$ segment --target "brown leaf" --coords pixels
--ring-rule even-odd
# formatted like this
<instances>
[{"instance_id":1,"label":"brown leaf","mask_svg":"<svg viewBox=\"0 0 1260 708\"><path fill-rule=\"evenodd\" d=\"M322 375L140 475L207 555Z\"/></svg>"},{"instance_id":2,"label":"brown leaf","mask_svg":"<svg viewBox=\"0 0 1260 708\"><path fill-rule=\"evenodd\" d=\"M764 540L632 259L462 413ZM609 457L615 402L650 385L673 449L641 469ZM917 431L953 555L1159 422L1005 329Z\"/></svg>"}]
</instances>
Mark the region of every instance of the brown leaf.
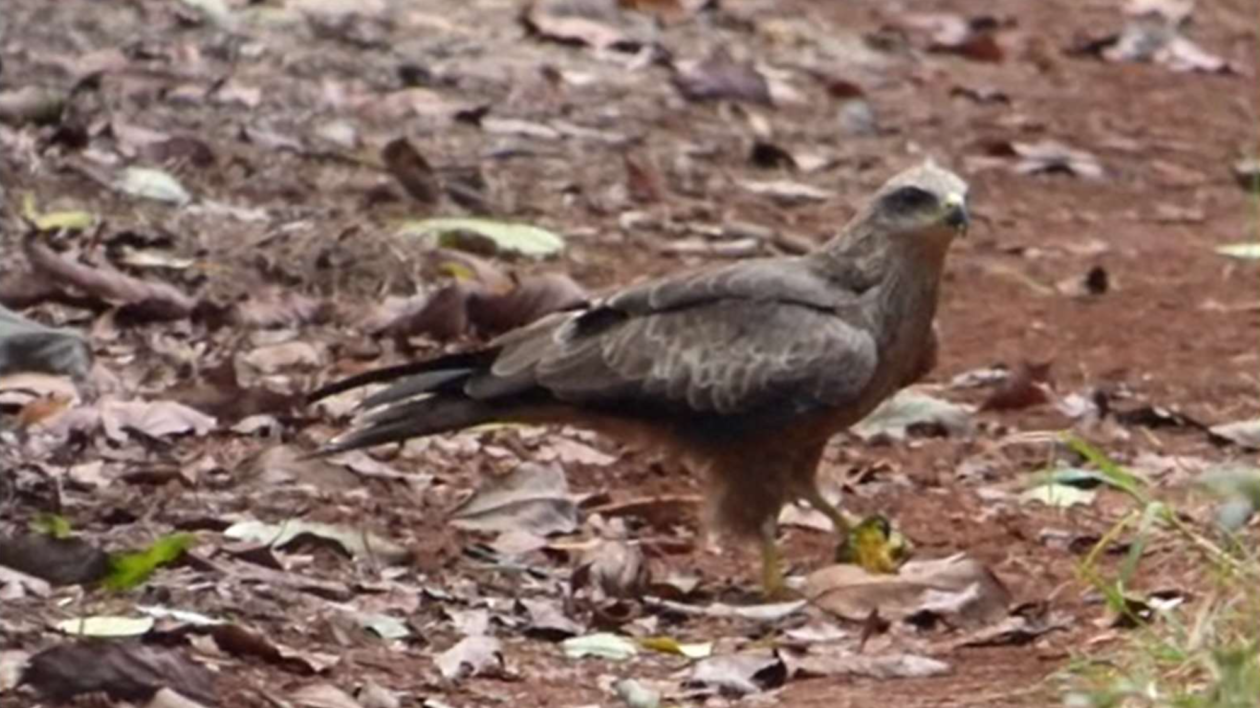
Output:
<instances>
[{"instance_id":1,"label":"brown leaf","mask_svg":"<svg viewBox=\"0 0 1260 708\"><path fill-rule=\"evenodd\" d=\"M634 516L644 520L649 526L666 530L677 524L680 519L693 517L703 500L698 495L667 495L634 498L624 501L604 504L586 509L587 514L599 514L606 517Z\"/></svg>"},{"instance_id":2,"label":"brown leaf","mask_svg":"<svg viewBox=\"0 0 1260 708\"><path fill-rule=\"evenodd\" d=\"M565 274L551 273L526 277L510 292L497 294L478 289L470 291L466 301L468 321L481 332L492 335L525 325L553 312L574 308L587 301L588 295L583 288Z\"/></svg>"},{"instance_id":3,"label":"brown leaf","mask_svg":"<svg viewBox=\"0 0 1260 708\"><path fill-rule=\"evenodd\" d=\"M986 624L1005 617L1011 594L987 566L961 555L930 561L910 561L903 566L897 575L874 575L855 565L841 564L823 568L809 575L806 581L806 595L818 606L841 617L860 622L874 611L891 620L900 621L917 614L926 613L949 617L952 623L971 625Z\"/></svg>"},{"instance_id":4,"label":"brown leaf","mask_svg":"<svg viewBox=\"0 0 1260 708\"><path fill-rule=\"evenodd\" d=\"M237 324L245 327L260 328L294 327L326 321L331 313L332 307L327 301L313 298L294 291L273 287L269 287L234 306L233 319Z\"/></svg>"},{"instance_id":5,"label":"brown leaf","mask_svg":"<svg viewBox=\"0 0 1260 708\"><path fill-rule=\"evenodd\" d=\"M564 44L587 46L600 51L622 46L629 48L637 44L619 25L621 19L615 5L603 3L580 3L547 2L540 0L530 4L520 18L528 31L541 38Z\"/></svg>"},{"instance_id":6,"label":"brown leaf","mask_svg":"<svg viewBox=\"0 0 1260 708\"><path fill-rule=\"evenodd\" d=\"M467 304L470 293L477 285L458 281L442 288L422 302L421 306L406 312L387 324L378 334L401 338L423 335L442 341L458 338L466 334L469 326L468 308Z\"/></svg>"},{"instance_id":7,"label":"brown leaf","mask_svg":"<svg viewBox=\"0 0 1260 708\"><path fill-rule=\"evenodd\" d=\"M1022 174L1061 173L1092 179L1100 179L1106 176L1105 171L1097 157L1088 152L1070 147L1062 143L1048 139L1033 143L998 141L987 144L986 151L990 156L1006 158L1011 157L1018 158L1013 165L1014 172Z\"/></svg>"},{"instance_id":8,"label":"brown leaf","mask_svg":"<svg viewBox=\"0 0 1260 708\"><path fill-rule=\"evenodd\" d=\"M600 590L606 598L638 598L651 582L651 575L640 546L617 541L604 541L586 550L572 580L575 589L588 584Z\"/></svg>"},{"instance_id":9,"label":"brown leaf","mask_svg":"<svg viewBox=\"0 0 1260 708\"><path fill-rule=\"evenodd\" d=\"M382 148L381 155L387 169L413 199L422 204L432 206L438 203L442 194L442 187L433 168L406 137L399 137L389 142Z\"/></svg>"},{"instance_id":10,"label":"brown leaf","mask_svg":"<svg viewBox=\"0 0 1260 708\"><path fill-rule=\"evenodd\" d=\"M17 417L17 426L23 429L32 427L57 416L69 409L73 401L72 397L54 395L48 397L36 399L23 406Z\"/></svg>"},{"instance_id":11,"label":"brown leaf","mask_svg":"<svg viewBox=\"0 0 1260 708\"><path fill-rule=\"evenodd\" d=\"M97 403L101 424L110 439L118 442L127 441L129 432L135 431L152 438L161 438L176 435L192 434L199 436L205 435L216 427L215 419L188 407L172 401L124 401L113 399L103 399Z\"/></svg>"},{"instance_id":12,"label":"brown leaf","mask_svg":"<svg viewBox=\"0 0 1260 708\"><path fill-rule=\"evenodd\" d=\"M83 642L58 645L33 656L22 680L55 701L65 701L84 694L103 693L118 701L148 702L160 689L170 688L182 695L209 706L218 705L214 674L204 666L191 660L180 649L129 642Z\"/></svg>"},{"instance_id":13,"label":"brown leaf","mask_svg":"<svg viewBox=\"0 0 1260 708\"><path fill-rule=\"evenodd\" d=\"M627 191L631 199L637 203L644 204L653 204L662 201L665 195L665 190L660 172L645 158L628 154L622 155L626 173Z\"/></svg>"},{"instance_id":14,"label":"brown leaf","mask_svg":"<svg viewBox=\"0 0 1260 708\"><path fill-rule=\"evenodd\" d=\"M718 46L707 58L684 71L677 71L673 78L675 86L685 98L695 101L731 100L766 106L773 106L768 82L756 69L751 62L736 62L725 46Z\"/></svg>"},{"instance_id":15,"label":"brown leaf","mask_svg":"<svg viewBox=\"0 0 1260 708\"><path fill-rule=\"evenodd\" d=\"M202 371L202 380L168 389L166 393L171 399L221 420L226 425L233 424L241 419L256 415L278 413L288 410L295 401L295 396L282 394L265 388L245 388L240 386L234 366L230 360Z\"/></svg>"},{"instance_id":16,"label":"brown leaf","mask_svg":"<svg viewBox=\"0 0 1260 708\"><path fill-rule=\"evenodd\" d=\"M20 88L0 91L0 122L16 126L20 126L29 123L40 125L54 124L60 121L69 96L67 91L33 85L27 85Z\"/></svg>"},{"instance_id":17,"label":"brown leaf","mask_svg":"<svg viewBox=\"0 0 1260 708\"><path fill-rule=\"evenodd\" d=\"M1032 363L1025 361L995 389L993 393L981 404L980 410L1017 410L1047 403L1050 399L1046 389L1052 362Z\"/></svg>"},{"instance_id":18,"label":"brown leaf","mask_svg":"<svg viewBox=\"0 0 1260 708\"><path fill-rule=\"evenodd\" d=\"M112 305L133 306L135 313L153 319L180 319L188 317L196 307L197 302L168 283L144 281L125 274L108 265L93 267L75 262L54 252L31 237L25 240L24 249L32 268L59 283L71 286Z\"/></svg>"},{"instance_id":19,"label":"brown leaf","mask_svg":"<svg viewBox=\"0 0 1260 708\"><path fill-rule=\"evenodd\" d=\"M223 651L237 656L253 656L298 674L312 675L326 670L340 662L340 656L310 651L300 651L276 642L270 637L250 630L235 624L216 625L211 631L215 644ZM262 572L266 569L251 569L256 573L262 573L268 577L285 576L274 571ZM305 582L318 582L311 579Z\"/></svg>"},{"instance_id":20,"label":"brown leaf","mask_svg":"<svg viewBox=\"0 0 1260 708\"><path fill-rule=\"evenodd\" d=\"M956 54L974 61L996 63L1003 61L1006 54L994 35L1000 24L997 19L989 16L980 16L967 19L954 14L942 13L936 14L911 15L905 21L912 28L926 30L932 33L928 51Z\"/></svg>"},{"instance_id":21,"label":"brown leaf","mask_svg":"<svg viewBox=\"0 0 1260 708\"><path fill-rule=\"evenodd\" d=\"M40 578L55 586L92 583L104 577L110 570L108 554L91 544L79 538L57 538L41 534L30 534L14 538L0 537L0 565Z\"/></svg>"},{"instance_id":22,"label":"brown leaf","mask_svg":"<svg viewBox=\"0 0 1260 708\"><path fill-rule=\"evenodd\" d=\"M764 169L786 168L793 170L797 168L796 160L790 152L776 144L764 141L755 141L748 159L753 166Z\"/></svg>"}]
</instances>

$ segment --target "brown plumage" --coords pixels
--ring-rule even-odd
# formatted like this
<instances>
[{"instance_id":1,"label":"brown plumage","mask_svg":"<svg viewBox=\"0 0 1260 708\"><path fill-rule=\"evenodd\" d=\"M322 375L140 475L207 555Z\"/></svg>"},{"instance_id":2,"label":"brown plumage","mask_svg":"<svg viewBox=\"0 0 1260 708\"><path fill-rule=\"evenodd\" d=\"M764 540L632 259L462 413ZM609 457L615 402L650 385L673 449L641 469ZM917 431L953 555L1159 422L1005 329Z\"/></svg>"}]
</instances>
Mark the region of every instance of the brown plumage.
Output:
<instances>
[{"instance_id":1,"label":"brown plumage","mask_svg":"<svg viewBox=\"0 0 1260 708\"><path fill-rule=\"evenodd\" d=\"M784 504L801 498L828 514L844 534L842 515L823 500L815 484L816 469L828 438L866 416L883 400L930 369L936 353L932 327L944 258L954 235L966 226L966 183L930 161L899 174L887 182L835 238L805 256L751 260L681 273L627 288L576 310L556 313L499 337L482 349L360 375L313 393L312 400L374 382L392 384L364 401L366 412L357 428L331 442L324 451L334 452L451 431L491 421L570 424L590 428L628 442L661 446L706 477L712 520L725 531L763 539L765 589L776 592L781 581L774 549L775 520Z\"/></svg>"}]
</instances>

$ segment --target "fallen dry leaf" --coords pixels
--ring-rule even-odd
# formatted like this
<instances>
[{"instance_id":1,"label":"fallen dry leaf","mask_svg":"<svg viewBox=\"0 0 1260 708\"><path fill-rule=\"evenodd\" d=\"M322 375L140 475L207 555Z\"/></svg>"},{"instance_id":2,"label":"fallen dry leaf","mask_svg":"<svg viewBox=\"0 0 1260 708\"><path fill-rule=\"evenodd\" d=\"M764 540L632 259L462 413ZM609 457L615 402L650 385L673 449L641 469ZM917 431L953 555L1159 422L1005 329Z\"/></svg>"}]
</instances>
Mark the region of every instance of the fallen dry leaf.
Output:
<instances>
[{"instance_id":1,"label":"fallen dry leaf","mask_svg":"<svg viewBox=\"0 0 1260 708\"><path fill-rule=\"evenodd\" d=\"M899 678L922 678L945 675L951 672L951 666L946 662L924 656L901 653L870 655L857 653L840 647L831 646L812 650L799 656L788 653L784 659L793 678L799 677L840 676L860 676L883 680Z\"/></svg>"},{"instance_id":2,"label":"fallen dry leaf","mask_svg":"<svg viewBox=\"0 0 1260 708\"><path fill-rule=\"evenodd\" d=\"M132 318L139 321L182 319L192 314L198 302L167 283L146 281L125 274L107 265L93 267L75 262L56 253L29 236L24 243L24 250L33 268L55 282L61 287L69 286L110 305L127 307Z\"/></svg>"},{"instance_id":3,"label":"fallen dry leaf","mask_svg":"<svg viewBox=\"0 0 1260 708\"><path fill-rule=\"evenodd\" d=\"M1012 170L1021 174L1062 173L1092 179L1102 179L1107 175L1097 157L1088 152L1070 147L1062 143L1048 139L1035 143L1013 142L998 142L990 144L987 149L989 154L996 157L1008 157L1017 158L1012 164Z\"/></svg>"},{"instance_id":4,"label":"fallen dry leaf","mask_svg":"<svg viewBox=\"0 0 1260 708\"><path fill-rule=\"evenodd\" d=\"M189 659L181 649L143 644L138 642L85 642L56 645L32 656L22 682L33 686L53 700L62 701L87 694L104 694L117 701L148 702L161 688L168 688L207 706L219 705L214 674L204 666Z\"/></svg>"},{"instance_id":5,"label":"fallen dry leaf","mask_svg":"<svg viewBox=\"0 0 1260 708\"><path fill-rule=\"evenodd\" d=\"M543 466L526 462L507 475L485 484L451 513L451 525L468 530L497 532L526 531L539 536L545 536L555 533L570 533L577 528L577 508L570 496L567 482L563 470L555 465Z\"/></svg>"},{"instance_id":6,"label":"fallen dry leaf","mask_svg":"<svg viewBox=\"0 0 1260 708\"><path fill-rule=\"evenodd\" d=\"M818 606L850 621L860 621L876 613L891 620L899 621L920 613L928 613L945 618L952 624L978 625L991 623L1005 616L1011 595L994 573L980 562L959 554L944 559L906 562L896 575L875 575L855 565L842 564L822 568L806 578L806 595Z\"/></svg>"},{"instance_id":7,"label":"fallen dry leaf","mask_svg":"<svg viewBox=\"0 0 1260 708\"><path fill-rule=\"evenodd\" d=\"M599 544L586 550L573 575L571 584L575 590L587 585L597 588L606 598L633 598L641 596L651 581L651 575L640 546L618 541L601 541Z\"/></svg>"},{"instance_id":8,"label":"fallen dry leaf","mask_svg":"<svg viewBox=\"0 0 1260 708\"><path fill-rule=\"evenodd\" d=\"M388 142L381 150L381 157L387 169L402 186L409 196L421 204L434 207L440 200L442 195L442 188L434 169L407 138L401 137Z\"/></svg>"},{"instance_id":9,"label":"fallen dry leaf","mask_svg":"<svg viewBox=\"0 0 1260 708\"><path fill-rule=\"evenodd\" d=\"M724 45L719 45L705 59L675 71L673 78L674 84L682 95L691 101L707 101L730 100L765 106L773 106L769 85L766 79L751 62L737 62Z\"/></svg>"},{"instance_id":10,"label":"fallen dry leaf","mask_svg":"<svg viewBox=\"0 0 1260 708\"><path fill-rule=\"evenodd\" d=\"M35 372L50 374L67 374L77 381L86 381L93 359L91 347L83 336L73 331L48 327L30 320L0 305L0 375Z\"/></svg>"},{"instance_id":11,"label":"fallen dry leaf","mask_svg":"<svg viewBox=\"0 0 1260 708\"><path fill-rule=\"evenodd\" d=\"M788 668L776 654L743 653L715 656L701 660L693 666L685 684L690 686L710 689L723 695L743 696L779 687L785 683L788 677Z\"/></svg>"},{"instance_id":12,"label":"fallen dry leaf","mask_svg":"<svg viewBox=\"0 0 1260 708\"><path fill-rule=\"evenodd\" d=\"M522 278L512 290L501 294L475 289L469 292L466 302L467 317L470 324L485 335L493 335L528 324L552 312L576 308L588 300L588 293L567 275L560 273L549 273Z\"/></svg>"},{"instance_id":13,"label":"fallen dry leaf","mask_svg":"<svg viewBox=\"0 0 1260 708\"><path fill-rule=\"evenodd\" d=\"M129 439L129 432L136 431L153 438L159 438L188 434L203 436L218 427L215 419L191 408L172 401L123 401L115 399L103 399L96 404L101 425L109 438L117 442L123 442Z\"/></svg>"},{"instance_id":14,"label":"fallen dry leaf","mask_svg":"<svg viewBox=\"0 0 1260 708\"><path fill-rule=\"evenodd\" d=\"M521 17L526 28L537 37L565 44L583 45L599 51L618 49L634 51L652 35L648 23L636 22L632 13L622 12L616 2L601 0L579 0L566 2L562 0L533 0L527 7Z\"/></svg>"},{"instance_id":15,"label":"fallen dry leaf","mask_svg":"<svg viewBox=\"0 0 1260 708\"><path fill-rule=\"evenodd\" d=\"M104 577L110 570L109 555L88 541L78 538L58 538L43 534L29 534L17 537L0 538L0 564L31 576L45 580L52 585L57 586L94 583Z\"/></svg>"},{"instance_id":16,"label":"fallen dry leaf","mask_svg":"<svg viewBox=\"0 0 1260 708\"><path fill-rule=\"evenodd\" d=\"M466 636L456 644L436 657L435 661L441 674L449 680L457 680L468 677L501 675L505 669L501 643L498 639L482 635Z\"/></svg>"},{"instance_id":17,"label":"fallen dry leaf","mask_svg":"<svg viewBox=\"0 0 1260 708\"><path fill-rule=\"evenodd\" d=\"M1024 361L1009 376L1005 378L980 406L979 411L994 410L1001 411L1022 409L1046 403L1051 400L1048 390L1051 362L1035 363Z\"/></svg>"}]
</instances>

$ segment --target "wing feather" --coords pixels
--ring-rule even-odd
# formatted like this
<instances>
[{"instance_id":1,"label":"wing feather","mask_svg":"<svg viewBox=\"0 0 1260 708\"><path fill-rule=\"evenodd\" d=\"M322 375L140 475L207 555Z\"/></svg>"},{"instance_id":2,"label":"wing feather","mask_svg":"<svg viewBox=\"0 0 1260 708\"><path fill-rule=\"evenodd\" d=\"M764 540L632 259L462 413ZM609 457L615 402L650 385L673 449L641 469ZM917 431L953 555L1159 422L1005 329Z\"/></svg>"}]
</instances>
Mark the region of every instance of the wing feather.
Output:
<instances>
[{"instance_id":1,"label":"wing feather","mask_svg":"<svg viewBox=\"0 0 1260 708\"><path fill-rule=\"evenodd\" d=\"M841 405L857 397L874 373L878 360L877 348L860 305L861 287L846 288L822 275L814 262L802 258L743 262L649 283L623 290L581 312L558 313L521 330L508 333L490 344L498 350L492 365L468 377L463 393L476 400L492 400L540 389L561 401L576 404L633 406L637 403L686 411L738 414L769 406L815 407Z\"/></svg>"},{"instance_id":2,"label":"wing feather","mask_svg":"<svg viewBox=\"0 0 1260 708\"><path fill-rule=\"evenodd\" d=\"M631 403L662 398L694 411L732 414L787 404L803 407L842 405L856 399L875 371L878 360L874 339L861 328L835 314L792 303L728 299L685 309L640 316L598 337L598 348L585 341L574 347L556 347L535 368L536 383L560 399L576 403Z\"/></svg>"}]
</instances>

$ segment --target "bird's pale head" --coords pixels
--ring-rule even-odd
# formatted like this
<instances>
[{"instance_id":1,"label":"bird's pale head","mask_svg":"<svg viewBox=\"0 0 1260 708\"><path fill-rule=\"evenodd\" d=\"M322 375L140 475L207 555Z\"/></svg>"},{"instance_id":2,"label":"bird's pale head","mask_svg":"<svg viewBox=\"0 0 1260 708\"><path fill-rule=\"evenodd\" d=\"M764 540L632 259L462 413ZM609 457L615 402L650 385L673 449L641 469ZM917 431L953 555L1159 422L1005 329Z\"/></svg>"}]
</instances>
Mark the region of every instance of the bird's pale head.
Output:
<instances>
[{"instance_id":1,"label":"bird's pale head","mask_svg":"<svg viewBox=\"0 0 1260 708\"><path fill-rule=\"evenodd\" d=\"M964 233L969 223L967 204L968 184L955 174L929 160L890 178L878 191L869 206L867 218L874 220L883 232L893 237L905 238L947 246L957 234Z\"/></svg>"}]
</instances>

